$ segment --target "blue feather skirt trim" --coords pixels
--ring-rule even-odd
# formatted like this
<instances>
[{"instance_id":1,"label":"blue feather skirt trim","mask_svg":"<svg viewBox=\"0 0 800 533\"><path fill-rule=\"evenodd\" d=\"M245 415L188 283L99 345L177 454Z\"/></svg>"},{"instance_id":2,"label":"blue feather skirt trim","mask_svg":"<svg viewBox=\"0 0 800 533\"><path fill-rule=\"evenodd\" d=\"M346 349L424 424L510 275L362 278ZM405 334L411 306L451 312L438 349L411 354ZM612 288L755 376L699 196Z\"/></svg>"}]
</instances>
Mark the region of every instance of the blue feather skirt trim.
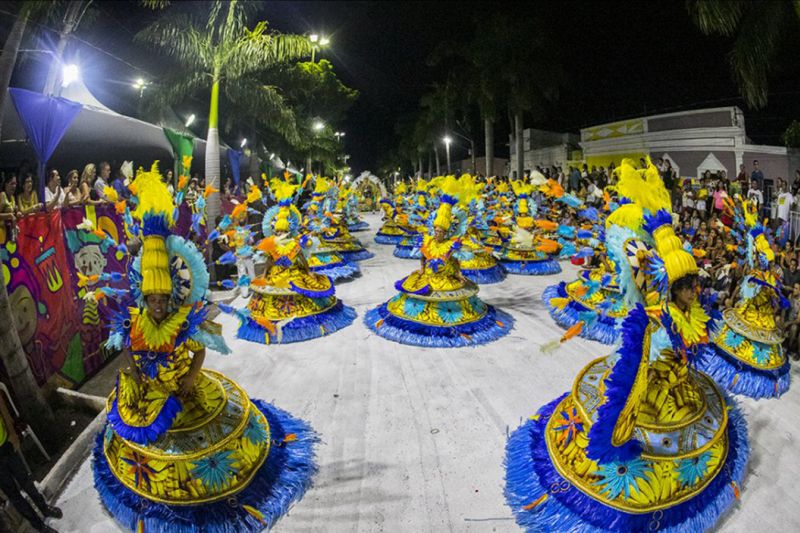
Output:
<instances>
[{"instance_id":1,"label":"blue feather skirt trim","mask_svg":"<svg viewBox=\"0 0 800 533\"><path fill-rule=\"evenodd\" d=\"M395 257L407 259L420 259L422 255L419 247L414 245L408 246L398 244L393 252L393 254Z\"/></svg>"},{"instance_id":2,"label":"blue feather skirt trim","mask_svg":"<svg viewBox=\"0 0 800 533\"><path fill-rule=\"evenodd\" d=\"M282 327L280 338L268 331L250 317L243 319L237 332L238 338L263 344L285 344L304 341L328 335L352 324L357 315L354 309L345 305L338 300L335 306L322 313L304 317L296 318Z\"/></svg>"},{"instance_id":3,"label":"blue feather skirt trim","mask_svg":"<svg viewBox=\"0 0 800 533\"><path fill-rule=\"evenodd\" d=\"M114 475L110 469L103 451L104 440L102 431L98 434L93 451L94 485L105 508L124 529L136 532L139 521L143 522L145 532L195 533L199 531L220 533L259 532L271 526L297 502L311 485L316 469L314 446L320 440L309 424L268 403L255 399L253 403L265 416L269 424L273 441L266 460L247 487L231 498L196 506L171 506L143 498L126 488ZM242 505L251 506L263 514L263 523L245 510ZM294 433L296 440L282 445L286 436Z\"/></svg>"},{"instance_id":4,"label":"blue feather skirt trim","mask_svg":"<svg viewBox=\"0 0 800 533\"><path fill-rule=\"evenodd\" d=\"M507 272L512 274L529 275L547 275L556 274L561 272L561 267L556 259L549 258L541 261L510 261L502 260L501 263Z\"/></svg>"},{"instance_id":5,"label":"blue feather skirt trim","mask_svg":"<svg viewBox=\"0 0 800 533\"><path fill-rule=\"evenodd\" d=\"M400 235L393 235L383 234L379 232L374 238L374 241L379 244L390 245L396 245L404 239L404 236Z\"/></svg>"},{"instance_id":6,"label":"blue feather skirt trim","mask_svg":"<svg viewBox=\"0 0 800 533\"><path fill-rule=\"evenodd\" d=\"M341 263L332 265L323 265L309 268L313 272L325 275L335 282L352 278L359 276L361 273L360 268L357 263L353 263L346 261Z\"/></svg>"},{"instance_id":7,"label":"blue feather skirt trim","mask_svg":"<svg viewBox=\"0 0 800 533\"><path fill-rule=\"evenodd\" d=\"M369 228L369 224L365 221L362 220L354 224L349 225L348 227L348 231L352 232L365 230Z\"/></svg>"},{"instance_id":8,"label":"blue feather skirt trim","mask_svg":"<svg viewBox=\"0 0 800 533\"><path fill-rule=\"evenodd\" d=\"M791 380L790 371L790 362L788 357L783 365L774 370L761 370L740 362L711 342L697 359L697 368L712 377L719 385L730 393L743 395L754 399L777 398L784 394L789 389Z\"/></svg>"},{"instance_id":9,"label":"blue feather skirt trim","mask_svg":"<svg viewBox=\"0 0 800 533\"><path fill-rule=\"evenodd\" d=\"M486 269L462 269L461 271L463 275L475 283L480 284L492 284L504 281L507 276L506 270L499 264L498 264Z\"/></svg>"},{"instance_id":10,"label":"blue feather skirt trim","mask_svg":"<svg viewBox=\"0 0 800 533\"><path fill-rule=\"evenodd\" d=\"M514 320L509 314L487 305L487 313L480 319L470 323L447 327L428 325L402 319L390 313L385 303L368 311L364 317L365 326L381 337L403 344L425 347L442 347L446 348L482 345L498 339L506 335L513 328Z\"/></svg>"},{"instance_id":11,"label":"blue feather skirt trim","mask_svg":"<svg viewBox=\"0 0 800 533\"><path fill-rule=\"evenodd\" d=\"M512 509L518 525L527 531L565 531L578 532L601 531L615 532L664 531L675 533L708 531L716 524L721 515L731 507L736 498L732 482L741 487L750 453L744 416L733 400L725 398L731 407L728 416L729 451L720 473L694 498L664 510L646 514L631 514L606 506L582 492L559 474L551 461L545 440L544 432L549 418L566 394L538 410L538 420L530 419L512 433L507 443L505 460L506 476L505 496L507 505ZM545 500L532 508L525 510L544 495Z\"/></svg>"},{"instance_id":12,"label":"blue feather skirt trim","mask_svg":"<svg viewBox=\"0 0 800 533\"><path fill-rule=\"evenodd\" d=\"M370 259L374 257L374 254L370 252L365 249L357 251L347 251L339 252L344 258L346 260L350 262L356 262Z\"/></svg>"},{"instance_id":13,"label":"blue feather skirt trim","mask_svg":"<svg viewBox=\"0 0 800 533\"><path fill-rule=\"evenodd\" d=\"M615 319L591 309L570 297L566 291L566 285L563 281L558 284L546 287L542 295L542 299L550 315L557 324L564 329L568 329L581 321L579 313L586 312L597 313L597 319L589 325L584 325L579 335L580 337L610 345L615 343L619 337L621 330ZM568 298L570 302L563 308L559 308L550 304L550 300L554 298Z\"/></svg>"},{"instance_id":14,"label":"blue feather skirt trim","mask_svg":"<svg viewBox=\"0 0 800 533\"><path fill-rule=\"evenodd\" d=\"M158 414L150 425L142 427L131 426L125 423L119 413L118 406L118 398L114 399L112 406L107 415L109 423L117 434L129 441L142 445L146 445L157 440L162 435L168 431L176 417L183 408L179 399L175 396L169 396L162 407Z\"/></svg>"}]
</instances>

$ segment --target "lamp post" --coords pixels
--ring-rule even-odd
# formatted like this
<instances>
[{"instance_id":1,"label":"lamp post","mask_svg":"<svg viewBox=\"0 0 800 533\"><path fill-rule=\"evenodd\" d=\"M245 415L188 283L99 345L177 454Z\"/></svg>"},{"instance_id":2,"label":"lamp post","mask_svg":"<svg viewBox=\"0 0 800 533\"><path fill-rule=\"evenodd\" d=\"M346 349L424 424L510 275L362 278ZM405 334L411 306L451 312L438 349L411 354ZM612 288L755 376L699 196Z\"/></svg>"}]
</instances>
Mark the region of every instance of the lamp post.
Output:
<instances>
[{"instance_id":1,"label":"lamp post","mask_svg":"<svg viewBox=\"0 0 800 533\"><path fill-rule=\"evenodd\" d=\"M150 84L142 78L138 78L131 86L139 91L139 99L137 105L137 114L141 119L141 110L143 94L145 90Z\"/></svg>"},{"instance_id":2,"label":"lamp post","mask_svg":"<svg viewBox=\"0 0 800 533\"><path fill-rule=\"evenodd\" d=\"M337 141L341 141L341 137L343 137L345 136L345 132L340 132L338 131L334 133L335 138L336 136Z\"/></svg>"},{"instance_id":3,"label":"lamp post","mask_svg":"<svg viewBox=\"0 0 800 533\"><path fill-rule=\"evenodd\" d=\"M443 136L443 142L445 143L446 149L446 156L447 170L449 174L451 170L450 144L452 143L452 138L448 135Z\"/></svg>"},{"instance_id":4,"label":"lamp post","mask_svg":"<svg viewBox=\"0 0 800 533\"><path fill-rule=\"evenodd\" d=\"M330 39L326 36L321 36L315 33L309 34L309 39L312 44L312 53L311 62L314 63L316 56L316 50L326 47L330 44Z\"/></svg>"}]
</instances>

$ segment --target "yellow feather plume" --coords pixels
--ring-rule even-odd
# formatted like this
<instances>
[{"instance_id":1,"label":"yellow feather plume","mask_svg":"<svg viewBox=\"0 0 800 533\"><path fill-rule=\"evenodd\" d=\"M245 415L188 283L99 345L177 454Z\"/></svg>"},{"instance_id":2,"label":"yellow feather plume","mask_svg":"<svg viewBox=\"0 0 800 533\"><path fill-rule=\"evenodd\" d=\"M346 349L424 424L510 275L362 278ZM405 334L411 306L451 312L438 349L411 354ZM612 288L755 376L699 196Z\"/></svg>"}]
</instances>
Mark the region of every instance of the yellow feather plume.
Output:
<instances>
[{"instance_id":1,"label":"yellow feather plume","mask_svg":"<svg viewBox=\"0 0 800 533\"><path fill-rule=\"evenodd\" d=\"M153 163L150 172L145 172L140 169L132 185L132 190L134 190L138 201L135 211L132 213L134 217L141 220L146 213L164 216L170 225L174 224L173 216L174 204L173 199L163 181L158 169L158 161Z\"/></svg>"}]
</instances>

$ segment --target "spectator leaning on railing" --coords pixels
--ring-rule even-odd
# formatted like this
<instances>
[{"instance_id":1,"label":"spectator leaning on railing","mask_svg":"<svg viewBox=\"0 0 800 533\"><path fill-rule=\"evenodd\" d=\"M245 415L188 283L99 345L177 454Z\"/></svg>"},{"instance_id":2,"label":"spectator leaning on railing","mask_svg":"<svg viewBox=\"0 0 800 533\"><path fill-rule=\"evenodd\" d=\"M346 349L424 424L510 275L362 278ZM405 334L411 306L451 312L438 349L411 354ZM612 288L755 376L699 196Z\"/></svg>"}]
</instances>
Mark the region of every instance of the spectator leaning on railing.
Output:
<instances>
[{"instance_id":1,"label":"spectator leaning on railing","mask_svg":"<svg viewBox=\"0 0 800 533\"><path fill-rule=\"evenodd\" d=\"M24 176L20 190L17 196L17 204L21 213L24 215L30 214L41 210L43 206L39 201L38 194L36 190L34 179L32 175L29 173Z\"/></svg>"},{"instance_id":2,"label":"spectator leaning on railing","mask_svg":"<svg viewBox=\"0 0 800 533\"><path fill-rule=\"evenodd\" d=\"M45 206L47 211L52 211L62 207L65 205L66 197L66 193L61 185L61 177L56 169L51 169L48 174L48 178L44 192L45 198Z\"/></svg>"}]
</instances>

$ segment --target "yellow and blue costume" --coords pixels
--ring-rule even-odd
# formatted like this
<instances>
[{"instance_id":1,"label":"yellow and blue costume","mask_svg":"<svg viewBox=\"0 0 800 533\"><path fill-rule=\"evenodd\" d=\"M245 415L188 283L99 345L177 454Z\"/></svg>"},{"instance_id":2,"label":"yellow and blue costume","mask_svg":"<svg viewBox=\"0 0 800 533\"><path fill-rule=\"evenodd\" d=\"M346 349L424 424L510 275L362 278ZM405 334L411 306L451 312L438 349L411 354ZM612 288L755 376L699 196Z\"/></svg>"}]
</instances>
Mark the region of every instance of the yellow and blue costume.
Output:
<instances>
[{"instance_id":1,"label":"yellow and blue costume","mask_svg":"<svg viewBox=\"0 0 800 533\"><path fill-rule=\"evenodd\" d=\"M334 251L338 253L347 261L356 262L372 258L374 255L366 249L359 240L351 235L344 220L343 213L343 204L338 198L338 188L324 177L317 177L316 189L325 189L326 197L322 204L321 217L318 232L323 249Z\"/></svg>"},{"instance_id":2,"label":"yellow and blue costume","mask_svg":"<svg viewBox=\"0 0 800 533\"><path fill-rule=\"evenodd\" d=\"M279 203L266 212L262 225L265 237L256 248L266 254L267 264L264 274L251 283L253 293L246 310L239 311L240 323L238 338L266 344L298 342L330 334L351 324L356 315L353 309L344 305L335 295L335 289L332 280L324 275L310 271L303 250L311 243L309 238L298 234L302 217L292 202L296 186L284 182L275 184L272 191Z\"/></svg>"},{"instance_id":3,"label":"yellow and blue costume","mask_svg":"<svg viewBox=\"0 0 800 533\"><path fill-rule=\"evenodd\" d=\"M513 216L508 224L500 227L499 234L503 244L499 257L501 263L505 270L512 274L535 275L547 275L561 272L561 268L554 256L560 251L560 244L550 239L545 239L536 233L534 220L536 205L531 197L534 187L530 184L517 181L511 183L516 197Z\"/></svg>"},{"instance_id":4,"label":"yellow and blue costume","mask_svg":"<svg viewBox=\"0 0 800 533\"><path fill-rule=\"evenodd\" d=\"M455 347L483 344L508 334L514 322L509 315L485 303L477 297L478 287L461 273L458 257L462 254L461 236L464 232L466 224L466 213L459 209L454 210L459 190L457 182L452 176L445 179L442 188L443 194L433 224L433 235L425 235L421 246L422 260L421 269L396 282L394 287L400 292L389 301L367 312L364 319L367 326L379 336L404 344L433 347ZM458 224L454 225L452 219L454 213L459 219Z\"/></svg>"},{"instance_id":5,"label":"yellow and blue costume","mask_svg":"<svg viewBox=\"0 0 800 533\"><path fill-rule=\"evenodd\" d=\"M394 202L387 198L382 198L379 203L383 213L383 224L374 237L374 241L379 244L395 245L403 239L405 232L395 223L396 210Z\"/></svg>"},{"instance_id":6,"label":"yellow and blue costume","mask_svg":"<svg viewBox=\"0 0 800 533\"><path fill-rule=\"evenodd\" d=\"M395 257L407 259L420 259L423 236L426 231L431 212L435 212L435 199L434 194L436 190L434 183L443 179L439 177L429 182L419 177L415 187L415 194L416 198L409 212L408 220L412 230L398 242L393 253Z\"/></svg>"},{"instance_id":7,"label":"yellow and blue costume","mask_svg":"<svg viewBox=\"0 0 800 533\"><path fill-rule=\"evenodd\" d=\"M571 390L545 406L511 435L506 448L506 498L520 526L529 531L702 531L710 529L737 498L749 455L746 424L740 411L709 377L691 367L708 340L707 323L709 318L695 298L683 309L670 296L691 287L698 267L672 230L668 196L652 195L643 186L652 184L653 167L645 180L634 175L632 198L641 205L639 212L647 216L645 227L652 237L641 241L635 234L624 240L626 281L624 289L640 293L622 327L622 344L613 355L592 361L579 374ZM623 162L621 183L633 169L629 162Z\"/></svg>"},{"instance_id":8,"label":"yellow and blue costume","mask_svg":"<svg viewBox=\"0 0 800 533\"><path fill-rule=\"evenodd\" d=\"M107 400L108 420L104 431L99 435L93 453L94 482L103 504L121 526L133 532L157 531L192 532L200 530L257 532L273 524L305 492L315 471L313 446L318 437L306 423L265 402L251 399L232 379L212 370L199 370L188 391L181 386L194 361L207 347L221 353L229 353L219 326L206 319L210 304L204 299L208 288L208 273L201 253L189 242L171 233L174 204L155 167L152 172L141 172L131 186L137 208L131 215L141 221L143 252L130 262L131 300L113 319L108 346L129 352L135 366L133 373L121 372L116 387ZM154 320L143 306L143 299L151 295L169 295L171 309L163 321Z\"/></svg>"},{"instance_id":9,"label":"yellow and blue costume","mask_svg":"<svg viewBox=\"0 0 800 533\"><path fill-rule=\"evenodd\" d=\"M723 387L732 393L745 395L756 399L779 397L790 388L790 363L783 350L784 336L775 319L790 304L783 294L781 282L772 270L775 257L761 225L756 221L756 215L745 200L743 219L744 225L737 240L743 241L750 272L741 282L737 301L733 307L723 310L720 316L716 316L711 344L698 364L699 368L710 375Z\"/></svg>"}]
</instances>

